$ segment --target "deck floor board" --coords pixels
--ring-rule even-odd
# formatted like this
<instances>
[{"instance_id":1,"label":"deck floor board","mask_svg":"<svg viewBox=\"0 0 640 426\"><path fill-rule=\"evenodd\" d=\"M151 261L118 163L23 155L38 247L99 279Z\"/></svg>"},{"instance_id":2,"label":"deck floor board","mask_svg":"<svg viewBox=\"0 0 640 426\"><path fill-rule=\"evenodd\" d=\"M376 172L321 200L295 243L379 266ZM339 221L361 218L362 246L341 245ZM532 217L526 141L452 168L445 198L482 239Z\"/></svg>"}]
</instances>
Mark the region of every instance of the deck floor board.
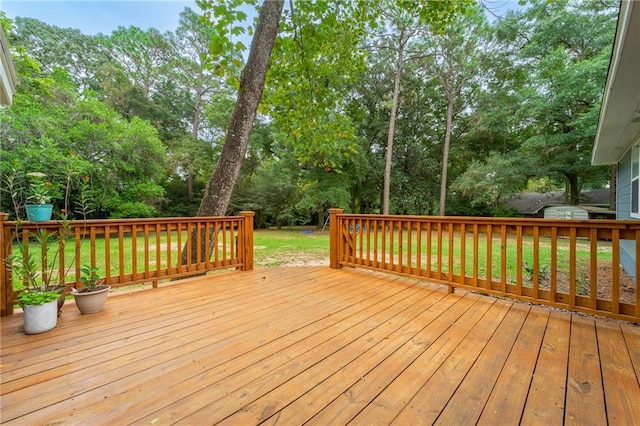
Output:
<instances>
[{"instance_id":1,"label":"deck floor board","mask_svg":"<svg viewBox=\"0 0 640 426\"><path fill-rule=\"evenodd\" d=\"M632 324L562 312L463 291L448 295L445 287L386 274L347 268L338 271L326 267L289 267L219 273L162 285L156 290L112 293L103 312L82 317L70 300L65 305L57 327L46 334L30 336L23 334L21 312L1 319L0 418L2 424L150 424L354 424L632 424L640 418L640 327Z\"/></svg>"}]
</instances>

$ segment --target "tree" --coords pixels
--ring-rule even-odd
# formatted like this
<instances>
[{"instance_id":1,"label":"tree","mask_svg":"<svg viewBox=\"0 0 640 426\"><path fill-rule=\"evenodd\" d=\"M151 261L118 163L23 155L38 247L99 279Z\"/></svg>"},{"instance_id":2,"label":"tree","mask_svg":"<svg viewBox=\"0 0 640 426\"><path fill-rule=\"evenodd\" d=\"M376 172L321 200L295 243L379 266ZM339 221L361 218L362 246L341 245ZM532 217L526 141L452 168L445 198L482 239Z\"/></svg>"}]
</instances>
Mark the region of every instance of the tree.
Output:
<instances>
[{"instance_id":1,"label":"tree","mask_svg":"<svg viewBox=\"0 0 640 426\"><path fill-rule=\"evenodd\" d=\"M231 116L222 153L205 189L204 195L198 211L198 215L207 216L221 216L226 214L227 207L245 155L250 134L262 94L274 42L277 36L284 0L272 0L264 3L260 11L247 62L241 76L236 104Z\"/></svg>"},{"instance_id":2,"label":"tree","mask_svg":"<svg viewBox=\"0 0 640 426\"><path fill-rule=\"evenodd\" d=\"M411 38L425 29L416 18L404 9L396 7L392 4L380 4L381 14L384 18L385 23L393 28L392 43L385 45L387 36L381 36L382 48L392 49L396 56L395 61L395 66L393 90L391 102L391 107L387 137L384 178L383 185L382 214L389 215L390 193L390 188L392 165L395 128L398 112L400 92L400 87L404 64L403 62L420 57L421 53L413 53L407 52Z\"/></svg>"},{"instance_id":3,"label":"tree","mask_svg":"<svg viewBox=\"0 0 640 426\"><path fill-rule=\"evenodd\" d=\"M171 143L179 148L171 151L180 168L180 174L186 177L187 189L187 199L189 203L193 202L194 196L194 181L198 172L199 159L203 158L202 151L209 149L206 144L200 143L201 129L204 119L203 115L207 107L212 101L214 95L221 97L229 94L230 86L224 81L224 73L215 68L217 56L211 50L211 39L216 36L214 29L201 20L199 15L187 7L180 15L179 25L174 36L171 38L172 50L170 66L167 72L169 78L177 83L177 90L185 95L179 96L182 101L183 114L190 124L190 137L181 136ZM226 53L239 64L241 56L237 48Z\"/></svg>"},{"instance_id":4,"label":"tree","mask_svg":"<svg viewBox=\"0 0 640 426\"><path fill-rule=\"evenodd\" d=\"M517 113L523 123L528 123L533 130L521 147L522 153L534 159L531 166L544 174L561 176L564 180L570 204L578 204L580 191L583 184L601 185L608 180L610 169L591 166L590 161L600 107L600 102L611 52L611 42L615 28L616 9L603 2L586 0L580 1L565 0L553 2L535 0L525 12L511 15L500 24L500 33L503 39L510 47L513 60L528 78L518 92L521 107Z\"/></svg>"},{"instance_id":5,"label":"tree","mask_svg":"<svg viewBox=\"0 0 640 426\"><path fill-rule=\"evenodd\" d=\"M482 47L486 48L486 36L489 29L483 12L479 7L475 7L466 14L461 14L455 18L443 33L433 35L425 40L424 45L425 55L423 62L426 72L437 76L447 101L446 118L446 124L443 147L440 189L439 215L445 215L446 210L447 178L450 146L453 129L455 115L464 109L460 96L477 74L482 56Z\"/></svg>"},{"instance_id":6,"label":"tree","mask_svg":"<svg viewBox=\"0 0 640 426\"><path fill-rule=\"evenodd\" d=\"M39 62L43 72L50 73L57 67L63 68L69 75L74 82L81 90L98 88L98 82L102 80L101 76L103 68L109 66L109 58L106 52L98 41L98 37L82 34L79 30L70 28L60 28L56 26L50 25L36 19L17 17L15 21L15 27L11 33L11 45L20 46L26 49L30 57Z\"/></svg>"},{"instance_id":7,"label":"tree","mask_svg":"<svg viewBox=\"0 0 640 426\"><path fill-rule=\"evenodd\" d=\"M9 172L14 166L27 172L37 171L46 172L55 185L64 185L69 168L92 177L92 191L97 216L126 217L152 216L156 214L156 208L163 200L163 190L160 184L166 172L164 161L165 152L156 131L149 123L137 118L126 120L91 93L80 94L77 86L66 71L56 66L52 72L43 72L39 63L25 54L14 56L19 78L21 82L12 107L0 110L2 150L0 154L0 168L4 174ZM56 187L60 208L65 208L61 196L64 188Z\"/></svg>"}]
</instances>

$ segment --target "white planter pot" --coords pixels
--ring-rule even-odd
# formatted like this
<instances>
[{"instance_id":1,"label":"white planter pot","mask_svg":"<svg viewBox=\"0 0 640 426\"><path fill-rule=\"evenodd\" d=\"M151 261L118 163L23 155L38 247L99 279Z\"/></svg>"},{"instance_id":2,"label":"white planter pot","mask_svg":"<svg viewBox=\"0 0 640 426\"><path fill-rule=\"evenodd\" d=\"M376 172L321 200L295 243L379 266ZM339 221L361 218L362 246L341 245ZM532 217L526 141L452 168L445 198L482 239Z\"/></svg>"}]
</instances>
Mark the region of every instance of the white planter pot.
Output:
<instances>
[{"instance_id":1,"label":"white planter pot","mask_svg":"<svg viewBox=\"0 0 640 426\"><path fill-rule=\"evenodd\" d=\"M99 312L102 310L109 292L110 286L106 285L101 285L99 290L85 293L81 292L72 292L77 306L81 313L82 314L89 314Z\"/></svg>"},{"instance_id":2,"label":"white planter pot","mask_svg":"<svg viewBox=\"0 0 640 426\"><path fill-rule=\"evenodd\" d=\"M39 334L53 329L57 324L58 311L57 306L57 300L56 300L40 305L26 305L23 307L24 317L24 328L26 334Z\"/></svg>"}]
</instances>

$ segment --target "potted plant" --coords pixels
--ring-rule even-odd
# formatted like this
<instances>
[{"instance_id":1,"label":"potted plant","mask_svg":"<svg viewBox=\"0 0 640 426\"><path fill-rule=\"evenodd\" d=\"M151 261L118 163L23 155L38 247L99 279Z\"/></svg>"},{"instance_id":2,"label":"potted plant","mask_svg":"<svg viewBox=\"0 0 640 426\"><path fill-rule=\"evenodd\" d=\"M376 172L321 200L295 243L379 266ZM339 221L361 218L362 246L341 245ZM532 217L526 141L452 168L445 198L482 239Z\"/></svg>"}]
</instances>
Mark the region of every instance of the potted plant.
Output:
<instances>
[{"instance_id":1,"label":"potted plant","mask_svg":"<svg viewBox=\"0 0 640 426\"><path fill-rule=\"evenodd\" d=\"M80 280L84 286L78 289L74 287L71 291L78 308L82 314L88 314L100 312L103 308L111 286L105 284L105 280L98 275L98 268L82 265L80 269L82 274Z\"/></svg>"},{"instance_id":2,"label":"potted plant","mask_svg":"<svg viewBox=\"0 0 640 426\"><path fill-rule=\"evenodd\" d=\"M31 181L29 185L29 190L26 199L25 209L26 211L27 219L32 222L42 222L51 220L53 209L53 204L50 204L52 198L51 191L53 186L52 183L46 180L46 174L39 172L33 172L27 174Z\"/></svg>"},{"instance_id":3,"label":"potted plant","mask_svg":"<svg viewBox=\"0 0 640 426\"><path fill-rule=\"evenodd\" d=\"M23 308L24 316L24 329L26 334L37 334L45 332L55 328L59 311L58 304L61 295L59 290L53 291L47 283L39 278L39 271L40 267L32 253L26 253L23 244L18 252L14 253L7 258L7 264L25 286L23 290L18 296L20 306Z\"/></svg>"},{"instance_id":4,"label":"potted plant","mask_svg":"<svg viewBox=\"0 0 640 426\"><path fill-rule=\"evenodd\" d=\"M73 267L75 282L79 274L73 266L75 257L62 265L63 253L68 242L75 238L72 215L64 208L59 211L58 226L27 225L21 220L22 202L26 200L42 201L50 199L49 191L52 185L43 179L44 175L32 173L25 175L16 168L6 175L3 190L10 193L16 218L14 235L16 239L13 244L13 252L5 259L8 269L14 277L20 305L23 309L25 317L25 333L34 334L29 321L31 307L57 301L56 318L61 312L67 286L67 276ZM79 182L76 212L85 219L90 212L91 197L88 193L89 177L84 175ZM69 194L73 185L72 176L78 174L69 168L66 178L65 208L69 203ZM49 321L48 329L36 332L43 332L55 327L57 320L53 322ZM31 181L28 191L26 187L26 175ZM83 237L79 238L81 245Z\"/></svg>"}]
</instances>

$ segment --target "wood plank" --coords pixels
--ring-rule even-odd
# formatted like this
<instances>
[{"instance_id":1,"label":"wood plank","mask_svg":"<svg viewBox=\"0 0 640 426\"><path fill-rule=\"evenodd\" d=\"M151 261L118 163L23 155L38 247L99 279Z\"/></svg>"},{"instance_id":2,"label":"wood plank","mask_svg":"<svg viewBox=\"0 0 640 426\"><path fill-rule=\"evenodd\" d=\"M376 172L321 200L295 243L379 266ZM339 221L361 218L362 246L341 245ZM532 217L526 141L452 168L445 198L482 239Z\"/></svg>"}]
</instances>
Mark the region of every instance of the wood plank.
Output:
<instances>
[{"instance_id":1,"label":"wood plank","mask_svg":"<svg viewBox=\"0 0 640 426\"><path fill-rule=\"evenodd\" d=\"M96 381L102 380L102 386L86 393L95 397L108 390L112 395L109 401L105 401L99 407L102 420L107 421L112 417L117 417L129 412L126 408L133 404L141 410L149 410L155 401L163 406L170 400L180 399L180 390L186 395L191 395L204 386L208 378L217 389L221 380L238 369L254 364L262 359L251 353L259 343L263 354L269 355L294 356L291 350L282 352L279 345L291 331L303 329L305 324L310 325L318 323L318 319L326 317L333 309L324 312L321 308L317 314L310 311L310 306L321 307L316 298L307 298L306 308L293 292L288 303L306 314L302 324L300 313L275 310L272 318L257 317L262 325L246 332L246 336L240 335L232 328L221 342L214 333L209 339L198 338L188 344L182 344L170 352L153 355L153 359L158 359L152 367L144 358L136 363L121 366L120 370L136 368L128 374L120 374L114 377L113 372L93 377L86 383L95 386ZM55 422L55 413L65 409L69 410L68 400L41 410L38 419ZM372 302L384 307L399 298L403 299L407 290L414 294L418 289L406 285L392 289L395 293L382 301ZM337 333L343 332L353 326L352 316L339 320L334 327ZM74 417L78 419L90 419L94 414L95 406L75 410ZM302 336L310 345L316 338L317 328ZM131 397L143 391L150 396L143 401L137 400ZM215 367L218 375L207 374L206 371ZM229 351L229 343L237 343L234 351ZM361 288L361 283L354 280L350 285ZM350 302L355 309L362 310L357 303ZM297 345L300 351L307 350L305 345ZM180 372L180 380L176 381L175 375ZM263 340L250 339L257 335ZM208 400L208 396L204 393L203 397ZM266 346L267 342L274 342Z\"/></svg>"},{"instance_id":2,"label":"wood plank","mask_svg":"<svg viewBox=\"0 0 640 426\"><path fill-rule=\"evenodd\" d=\"M402 352L397 352L386 358L366 374L362 376L328 405L321 409L308 423L312 425L337 424L345 424L352 420L363 409L384 389L393 383L399 373L411 367L414 373L424 374L420 368L448 351L452 351L457 343L456 336L462 339L469 331L486 313L493 303L480 303L480 307L476 303L479 298L468 294L464 299L445 312L438 321L430 327L434 333L434 338L426 348L412 348L421 350L414 354ZM403 399L403 392L410 393L409 387L398 386L394 391L397 399ZM421 360L420 366L412 367L417 360ZM381 423L385 423L384 419L379 419ZM452 319L455 321L452 326ZM419 381L414 380L414 384Z\"/></svg>"},{"instance_id":3,"label":"wood plank","mask_svg":"<svg viewBox=\"0 0 640 426\"><path fill-rule=\"evenodd\" d=\"M514 304L507 315L476 360L474 364L442 411L436 417L436 423L444 425L455 424L471 424L477 422L509 355L526 319L530 309L529 305L519 304Z\"/></svg>"},{"instance_id":4,"label":"wood plank","mask_svg":"<svg viewBox=\"0 0 640 426\"><path fill-rule=\"evenodd\" d=\"M165 343L168 333L174 333L191 326L196 326L203 321L201 312L192 305L190 312L185 315L178 305L173 313L168 312L162 316L163 321L171 321L171 325L167 326L157 321L157 316L148 320L142 312L138 316L134 335L126 323L121 324L122 332L112 326L112 331L102 339L91 337L90 344L77 340L72 352L68 352L66 356L71 356L77 359L75 363L62 365L56 371L52 368L59 363L58 359L61 353L48 356L46 362L42 361L42 357L33 357L40 362L33 364L26 362L25 368L16 368L3 376L3 385L6 392L14 391L30 384L25 380L14 382L12 378L24 375L29 380L43 381L42 371L47 371L47 377L51 380L74 371L81 370L100 360L112 358L115 350L119 356L127 355L129 350L133 348L135 343L137 351L156 345L161 348ZM216 325L220 331L224 327L232 327L237 331L245 328L239 328L242 323L237 322L229 324L227 318L234 318L230 315L243 307L235 302L229 308L223 308L224 305L218 305ZM271 308L267 306L263 309L256 308L256 314ZM20 359L15 365L22 364ZM70 385L66 379L64 385ZM238 287L234 287L233 292L237 291ZM37 371L42 372L36 376ZM4 359L9 361L9 356Z\"/></svg>"},{"instance_id":5,"label":"wood plank","mask_svg":"<svg viewBox=\"0 0 640 426\"><path fill-rule=\"evenodd\" d=\"M570 325L570 314L556 311L552 311L549 320L538 359L522 419L522 424L562 424L564 417L564 407L566 388L567 360L568 356Z\"/></svg>"},{"instance_id":6,"label":"wood plank","mask_svg":"<svg viewBox=\"0 0 640 426\"><path fill-rule=\"evenodd\" d=\"M218 419L228 424L280 424L413 423L491 424L633 424L640 399L640 328L627 323L569 314L460 291L448 296L444 287L374 271L317 267L292 267L212 274L175 283L160 283L159 289L112 294L103 313L82 317L71 301L66 303L57 328L42 335L24 336L21 312L1 319L0 402L3 422L16 425L61 423L160 424L178 421L210 424ZM597 393L599 370L602 374L601 389Z\"/></svg>"},{"instance_id":7,"label":"wood plank","mask_svg":"<svg viewBox=\"0 0 640 426\"><path fill-rule=\"evenodd\" d=\"M593 425L607 424L607 418L605 409L603 388L594 319L589 319L573 316L572 320L569 353L569 362L567 380L567 389L564 425L577 425L584 424L585 417Z\"/></svg>"},{"instance_id":8,"label":"wood plank","mask_svg":"<svg viewBox=\"0 0 640 426\"><path fill-rule=\"evenodd\" d=\"M628 425L637 424L640 418L640 386L628 350L625 350L626 346L620 325L614 322L598 322L596 326L598 342L598 347L602 361L602 375L604 388L606 408L609 424L620 425ZM637 352L637 347L632 349ZM625 389L621 393L620 389Z\"/></svg>"},{"instance_id":9,"label":"wood plank","mask_svg":"<svg viewBox=\"0 0 640 426\"><path fill-rule=\"evenodd\" d=\"M170 341L177 345L171 352L172 347L165 344L157 349L152 347L147 350L134 353L135 358L118 356L117 352L112 352L114 360L111 364L102 364L100 374L96 374L90 370L84 370L85 375L78 377L74 383L68 379L53 381L58 387L45 392L32 404L28 408L33 411L40 405L52 404L68 395L73 395L88 385L102 392L99 386L111 384L119 377L125 381L135 375L126 371L138 367L140 373L148 373L149 359L154 359L156 363L161 363L160 371L171 371L172 365L181 355L189 357L201 352L207 353L217 346L225 348L232 343L245 340L256 333L268 336L273 335L272 329L278 325L277 321L270 326L264 325L256 326L250 322L246 327L238 327L238 321L246 316L238 316L226 328L220 329L213 336L208 327L200 327L201 321L196 332L189 328L180 330L182 334L170 335ZM14 406L10 403L20 405L21 394L11 393L11 398L3 397L3 418L11 418ZM286 312L279 308L273 311L280 321L299 325L299 315L292 311ZM302 312L309 308L299 305L302 299L298 298L296 303L287 303L292 306L297 306L296 310ZM361 299L357 298L351 300L345 299L347 305ZM263 323L265 317L259 317L258 322ZM354 284L357 288L359 283L355 280ZM390 290L398 293L398 288ZM93 357L87 354L88 360ZM308 321L313 322L313 316ZM210 334L209 338L203 337ZM313 296L309 300L314 301ZM122 374L118 376L120 370ZM340 294L335 295L339 298Z\"/></svg>"},{"instance_id":10,"label":"wood plank","mask_svg":"<svg viewBox=\"0 0 640 426\"><path fill-rule=\"evenodd\" d=\"M456 296L449 295L428 309L419 323L422 328L417 334L408 333L404 330L391 337L388 345L380 345L375 352L363 354L351 363L314 387L280 411L275 414L266 422L272 424L301 424L306 422L317 412L345 393L371 371L388 358L396 353L401 354L408 359L419 356L427 346L437 339L450 325L447 316L452 315L460 315L471 307L478 297L470 294L463 298ZM439 311L438 317L431 320L430 316Z\"/></svg>"},{"instance_id":11,"label":"wood plank","mask_svg":"<svg viewBox=\"0 0 640 426\"><path fill-rule=\"evenodd\" d=\"M464 374L475 359L474 353L479 353L509 310L511 304L503 301L496 301L479 321L475 323L473 329L452 330L451 341L457 341L454 347L448 347L447 342L443 342L446 348L439 348L435 354L429 351L425 351L426 355L422 356L407 368L354 418L353 424L373 424L377 422L389 423L395 419L402 422L398 415L411 403L418 401L422 404L427 404L442 395L447 394L448 389L455 389L459 383L459 374ZM447 396L442 406L450 398ZM419 418L426 413L421 411Z\"/></svg>"},{"instance_id":12,"label":"wood plank","mask_svg":"<svg viewBox=\"0 0 640 426\"><path fill-rule=\"evenodd\" d=\"M178 424L192 425L219 421L239 410L256 398L260 397L314 365L333 355L342 348L348 352L358 350L353 347L365 343L364 348L368 349L404 323L400 314L409 310L408 316L412 318L416 311L420 311L420 303L424 298L424 292L417 292L394 303L373 315L355 316L341 323L341 329L326 333L319 333L299 345L299 352L288 350L289 354L277 352L262 362L251 366L221 380L216 380L214 392L209 391L206 397L195 402L191 401L187 404L171 404L160 412L150 416L150 420L163 414L173 421L178 420ZM268 374L263 373L265 364L272 368Z\"/></svg>"},{"instance_id":13,"label":"wood plank","mask_svg":"<svg viewBox=\"0 0 640 426\"><path fill-rule=\"evenodd\" d=\"M513 347L478 421L478 425L492 426L498 424L518 424L524 407L542 341L549 316L549 310L539 307L533 307Z\"/></svg>"},{"instance_id":14,"label":"wood plank","mask_svg":"<svg viewBox=\"0 0 640 426\"><path fill-rule=\"evenodd\" d=\"M390 333L384 332L373 345L374 333L368 333L303 371L302 373L288 381L224 419L224 424L257 424L276 414L278 421L291 424L293 419L285 420L281 415L281 410L312 389L323 388L321 392L315 392L312 399L307 399L308 403L319 405L322 398L330 398L327 403L344 391L337 391L333 376L338 375L346 369L359 371L359 377L378 363L405 344L410 344L414 347L424 347L419 343L424 341L418 334L457 301L453 298L446 298L446 292L437 292L432 294L410 310L402 312L398 327ZM391 320L385 326L377 329L376 334L392 324ZM295 424L303 423L303 419L296 419ZM350 382L358 380L352 376ZM331 386L325 385L331 380ZM413 313L418 314L412 318Z\"/></svg>"},{"instance_id":15,"label":"wood plank","mask_svg":"<svg viewBox=\"0 0 640 426\"><path fill-rule=\"evenodd\" d=\"M472 424L476 422L501 370L505 360L526 318L529 307L523 304L514 304L495 328L491 326L479 331L477 338L466 339L406 406L393 423L402 424L417 418L419 424Z\"/></svg>"},{"instance_id":16,"label":"wood plank","mask_svg":"<svg viewBox=\"0 0 640 426\"><path fill-rule=\"evenodd\" d=\"M626 347L628 348L630 357L636 373L636 377L640 383L640 327L629 325L631 324L621 324L621 328L625 341Z\"/></svg>"}]
</instances>

